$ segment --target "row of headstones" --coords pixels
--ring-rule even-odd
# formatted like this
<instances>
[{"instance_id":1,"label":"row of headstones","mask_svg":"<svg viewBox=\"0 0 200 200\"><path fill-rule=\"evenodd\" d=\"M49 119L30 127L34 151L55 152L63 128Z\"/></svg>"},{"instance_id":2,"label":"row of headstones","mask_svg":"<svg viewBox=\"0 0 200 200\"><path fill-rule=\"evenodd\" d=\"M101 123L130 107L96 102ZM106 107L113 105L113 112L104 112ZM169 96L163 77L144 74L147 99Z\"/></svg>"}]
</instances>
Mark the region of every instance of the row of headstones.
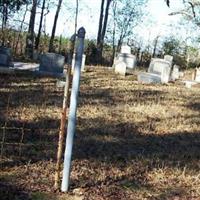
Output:
<instances>
[{"instance_id":1,"label":"row of headstones","mask_svg":"<svg viewBox=\"0 0 200 200\"><path fill-rule=\"evenodd\" d=\"M44 53L39 56L39 60L40 64L39 67L39 71L45 71L55 73L63 73L65 62L65 57L59 54L53 53ZM0 47L0 66L3 67L14 67L15 64L12 61L12 50L9 48L4 47ZM84 53L82 59L81 71L84 71L85 67L85 64L86 56ZM75 65L75 54L73 55L72 64L72 71Z\"/></svg>"},{"instance_id":2,"label":"row of headstones","mask_svg":"<svg viewBox=\"0 0 200 200\"><path fill-rule=\"evenodd\" d=\"M179 78L180 74L178 65L174 65L172 70L172 67L173 57L169 55L165 55L163 59L156 58L152 58L151 62L148 69L148 73L140 73L138 76L138 81L141 82L149 82L147 83L156 82L166 83L170 80L174 81ZM131 54L131 48L127 45L122 45L121 50L121 52L115 57L113 67L115 68L115 72L125 76L126 74L127 70L136 68L136 56Z\"/></svg>"}]
</instances>

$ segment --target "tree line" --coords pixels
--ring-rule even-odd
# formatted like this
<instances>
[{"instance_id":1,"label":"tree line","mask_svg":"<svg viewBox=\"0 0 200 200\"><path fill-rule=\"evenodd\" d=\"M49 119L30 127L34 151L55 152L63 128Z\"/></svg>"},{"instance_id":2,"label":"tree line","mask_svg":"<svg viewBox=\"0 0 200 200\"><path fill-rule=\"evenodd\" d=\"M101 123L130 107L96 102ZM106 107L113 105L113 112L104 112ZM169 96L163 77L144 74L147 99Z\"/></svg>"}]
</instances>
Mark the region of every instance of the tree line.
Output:
<instances>
[{"instance_id":1,"label":"tree line","mask_svg":"<svg viewBox=\"0 0 200 200\"><path fill-rule=\"evenodd\" d=\"M74 1L70 0L65 1L61 0L56 1L50 0L0 0L1 28L0 37L2 46L12 47L13 51L16 55L24 55L28 58L33 59L35 52L56 52L66 54L69 50L69 39L62 36L56 36L56 30L59 23L59 17L61 10L65 5L66 3L75 2L75 8L68 11L73 13L73 17L70 22L74 22L74 34L76 31L80 4L82 4L82 0L78 0ZM99 5L98 24L96 24L97 35L95 40L86 41L86 53L90 56L86 59L92 64L106 64L104 63L112 64L116 53L120 51L121 45L125 42L131 44L130 38L133 38L135 31L135 27L143 21L145 15L147 15L148 10L145 8L147 4L148 0L99 0L100 4ZM189 21L200 27L199 9L200 1L198 0L194 0L188 1L183 1L184 9L170 14L173 15L182 15L184 20ZM55 14L53 19L51 19L52 23L52 29L50 35L46 33L45 29L47 22L47 16L51 13L54 8L55 10ZM156 55L158 37L154 43L153 52L150 53L146 52L148 58ZM133 47L134 52L139 56L141 50L141 46ZM164 0L168 7L175 2L172 1ZM142 55L146 55L144 51ZM166 44L163 48L166 48Z\"/></svg>"}]
</instances>

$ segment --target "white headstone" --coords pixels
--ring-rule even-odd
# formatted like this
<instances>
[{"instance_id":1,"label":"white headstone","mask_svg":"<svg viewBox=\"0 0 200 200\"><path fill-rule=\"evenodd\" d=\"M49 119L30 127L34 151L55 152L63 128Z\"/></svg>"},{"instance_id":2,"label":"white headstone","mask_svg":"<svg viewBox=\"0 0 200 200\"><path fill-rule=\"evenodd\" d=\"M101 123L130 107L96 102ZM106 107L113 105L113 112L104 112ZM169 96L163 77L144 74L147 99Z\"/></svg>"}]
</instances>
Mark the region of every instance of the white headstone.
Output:
<instances>
[{"instance_id":1,"label":"white headstone","mask_svg":"<svg viewBox=\"0 0 200 200\"><path fill-rule=\"evenodd\" d=\"M122 45L121 48L121 53L124 54L131 54L131 47L127 45Z\"/></svg>"},{"instance_id":2,"label":"white headstone","mask_svg":"<svg viewBox=\"0 0 200 200\"><path fill-rule=\"evenodd\" d=\"M153 59L151 63L150 64L148 71L150 73L156 74L161 76L161 82L164 83L168 83L170 76L171 68L171 64L169 62L162 59Z\"/></svg>"},{"instance_id":3,"label":"white headstone","mask_svg":"<svg viewBox=\"0 0 200 200\"><path fill-rule=\"evenodd\" d=\"M86 56L84 53L82 56L82 57L81 71L83 72L85 70L85 66ZM73 71L75 64L75 54L73 54L72 65L72 71Z\"/></svg>"},{"instance_id":4,"label":"white headstone","mask_svg":"<svg viewBox=\"0 0 200 200\"><path fill-rule=\"evenodd\" d=\"M132 69L134 69L136 65L136 56L131 54L121 53L118 54L116 59L119 61L121 61L125 63L127 67L127 68Z\"/></svg>"},{"instance_id":5,"label":"white headstone","mask_svg":"<svg viewBox=\"0 0 200 200\"><path fill-rule=\"evenodd\" d=\"M115 64L115 72L120 74L124 76L126 75L126 64L122 61L116 61Z\"/></svg>"},{"instance_id":6,"label":"white headstone","mask_svg":"<svg viewBox=\"0 0 200 200\"><path fill-rule=\"evenodd\" d=\"M169 61L172 65L173 57L174 56L169 55L165 55L164 58L164 60Z\"/></svg>"},{"instance_id":7,"label":"white headstone","mask_svg":"<svg viewBox=\"0 0 200 200\"><path fill-rule=\"evenodd\" d=\"M195 81L200 82L200 68L196 68L195 71L196 69L195 76Z\"/></svg>"},{"instance_id":8,"label":"white headstone","mask_svg":"<svg viewBox=\"0 0 200 200\"><path fill-rule=\"evenodd\" d=\"M184 72L179 72L179 77L184 77Z\"/></svg>"},{"instance_id":9,"label":"white headstone","mask_svg":"<svg viewBox=\"0 0 200 200\"><path fill-rule=\"evenodd\" d=\"M175 80L179 79L179 73L180 75L179 70L179 66L178 65L174 65L173 68L171 76L171 80L175 81Z\"/></svg>"}]
</instances>

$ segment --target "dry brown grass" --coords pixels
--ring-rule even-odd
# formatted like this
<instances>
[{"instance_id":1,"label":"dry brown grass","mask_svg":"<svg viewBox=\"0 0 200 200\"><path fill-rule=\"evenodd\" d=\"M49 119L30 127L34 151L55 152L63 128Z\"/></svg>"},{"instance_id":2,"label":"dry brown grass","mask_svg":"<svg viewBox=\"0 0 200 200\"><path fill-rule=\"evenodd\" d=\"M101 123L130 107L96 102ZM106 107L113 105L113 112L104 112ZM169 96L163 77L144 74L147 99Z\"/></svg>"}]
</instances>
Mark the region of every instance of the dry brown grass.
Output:
<instances>
[{"instance_id":1,"label":"dry brown grass","mask_svg":"<svg viewBox=\"0 0 200 200\"><path fill-rule=\"evenodd\" d=\"M7 143L20 141L23 128L24 132L22 145L5 145L1 165L0 185L4 188L0 190L3 199L18 197L22 199L68 199L73 198L101 200L131 199L200 199L200 118L200 90L198 86L191 89L185 88L181 82L171 83L167 85L148 85L138 84L135 75L129 75L125 78L115 74L107 68L99 67L91 67L83 74L81 84L78 113L77 130L74 146L71 179L71 190L68 196L53 192L53 181L60 115L63 91L56 88L56 80L44 78L18 77L8 77L1 74L0 103L0 123L3 128L6 120L8 128L15 127L6 131ZM13 192L8 195L5 191L10 188ZM9 95L10 97L9 109L6 110ZM4 130L0 129L1 136ZM190 72L185 76L190 77Z\"/></svg>"}]
</instances>

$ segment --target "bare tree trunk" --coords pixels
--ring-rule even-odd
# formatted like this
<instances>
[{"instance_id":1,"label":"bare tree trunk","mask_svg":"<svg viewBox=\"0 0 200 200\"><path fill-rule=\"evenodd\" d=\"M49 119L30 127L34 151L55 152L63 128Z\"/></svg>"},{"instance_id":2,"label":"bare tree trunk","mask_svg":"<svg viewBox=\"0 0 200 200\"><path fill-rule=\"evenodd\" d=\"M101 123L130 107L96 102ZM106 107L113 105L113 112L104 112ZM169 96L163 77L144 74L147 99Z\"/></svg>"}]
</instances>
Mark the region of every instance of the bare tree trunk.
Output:
<instances>
[{"instance_id":1,"label":"bare tree trunk","mask_svg":"<svg viewBox=\"0 0 200 200\"><path fill-rule=\"evenodd\" d=\"M117 2L115 1L113 1L113 15L114 21L113 28L112 43L112 50L113 48L112 55L112 64L113 66L116 50L115 45L115 41L116 27L116 12Z\"/></svg>"},{"instance_id":2,"label":"bare tree trunk","mask_svg":"<svg viewBox=\"0 0 200 200\"><path fill-rule=\"evenodd\" d=\"M55 34L57 23L58 18L62 3L62 0L59 0L55 16L54 20L53 29L52 27L52 32L49 44L49 52L52 52L53 50L53 44L55 36Z\"/></svg>"},{"instance_id":3,"label":"bare tree trunk","mask_svg":"<svg viewBox=\"0 0 200 200\"><path fill-rule=\"evenodd\" d=\"M33 58L34 41L34 32L35 20L37 5L37 0L33 0L33 2L31 12L29 24L28 34L26 40L26 54L29 58Z\"/></svg>"},{"instance_id":4,"label":"bare tree trunk","mask_svg":"<svg viewBox=\"0 0 200 200\"><path fill-rule=\"evenodd\" d=\"M102 61L103 47L105 35L107 26L109 11L110 4L112 0L107 0L107 2L105 12L104 21L102 31L99 45L98 50L98 55L99 53L98 57L100 60L101 63Z\"/></svg>"},{"instance_id":5,"label":"bare tree trunk","mask_svg":"<svg viewBox=\"0 0 200 200\"><path fill-rule=\"evenodd\" d=\"M40 22L38 32L38 34L35 41L35 49L38 50L40 39L42 26L44 14L46 0L43 0L42 9L41 8Z\"/></svg>"},{"instance_id":6,"label":"bare tree trunk","mask_svg":"<svg viewBox=\"0 0 200 200\"><path fill-rule=\"evenodd\" d=\"M102 0L101 3L101 8L100 12L99 25L97 39L97 46L99 46L101 38L102 28L103 24L103 20L104 8L104 4L105 0Z\"/></svg>"},{"instance_id":7,"label":"bare tree trunk","mask_svg":"<svg viewBox=\"0 0 200 200\"><path fill-rule=\"evenodd\" d=\"M3 9L2 24L2 46L6 45L5 44L5 31L7 24L8 14L8 10L7 5L5 2L3 5Z\"/></svg>"},{"instance_id":8,"label":"bare tree trunk","mask_svg":"<svg viewBox=\"0 0 200 200\"><path fill-rule=\"evenodd\" d=\"M110 4L112 1L113 0L107 0L105 11L104 21L103 22L100 40L97 46L97 62L102 64L103 51L103 47L105 35L108 21L108 16L109 12Z\"/></svg>"},{"instance_id":9,"label":"bare tree trunk","mask_svg":"<svg viewBox=\"0 0 200 200\"><path fill-rule=\"evenodd\" d=\"M156 53L157 46L159 37L158 35L155 39L153 52L152 57L155 57Z\"/></svg>"},{"instance_id":10,"label":"bare tree trunk","mask_svg":"<svg viewBox=\"0 0 200 200\"><path fill-rule=\"evenodd\" d=\"M17 51L18 46L22 31L26 16L28 9L28 4L26 4L26 8L24 13L23 18L21 22L20 28L17 38L14 50L14 51L16 55Z\"/></svg>"}]
</instances>

